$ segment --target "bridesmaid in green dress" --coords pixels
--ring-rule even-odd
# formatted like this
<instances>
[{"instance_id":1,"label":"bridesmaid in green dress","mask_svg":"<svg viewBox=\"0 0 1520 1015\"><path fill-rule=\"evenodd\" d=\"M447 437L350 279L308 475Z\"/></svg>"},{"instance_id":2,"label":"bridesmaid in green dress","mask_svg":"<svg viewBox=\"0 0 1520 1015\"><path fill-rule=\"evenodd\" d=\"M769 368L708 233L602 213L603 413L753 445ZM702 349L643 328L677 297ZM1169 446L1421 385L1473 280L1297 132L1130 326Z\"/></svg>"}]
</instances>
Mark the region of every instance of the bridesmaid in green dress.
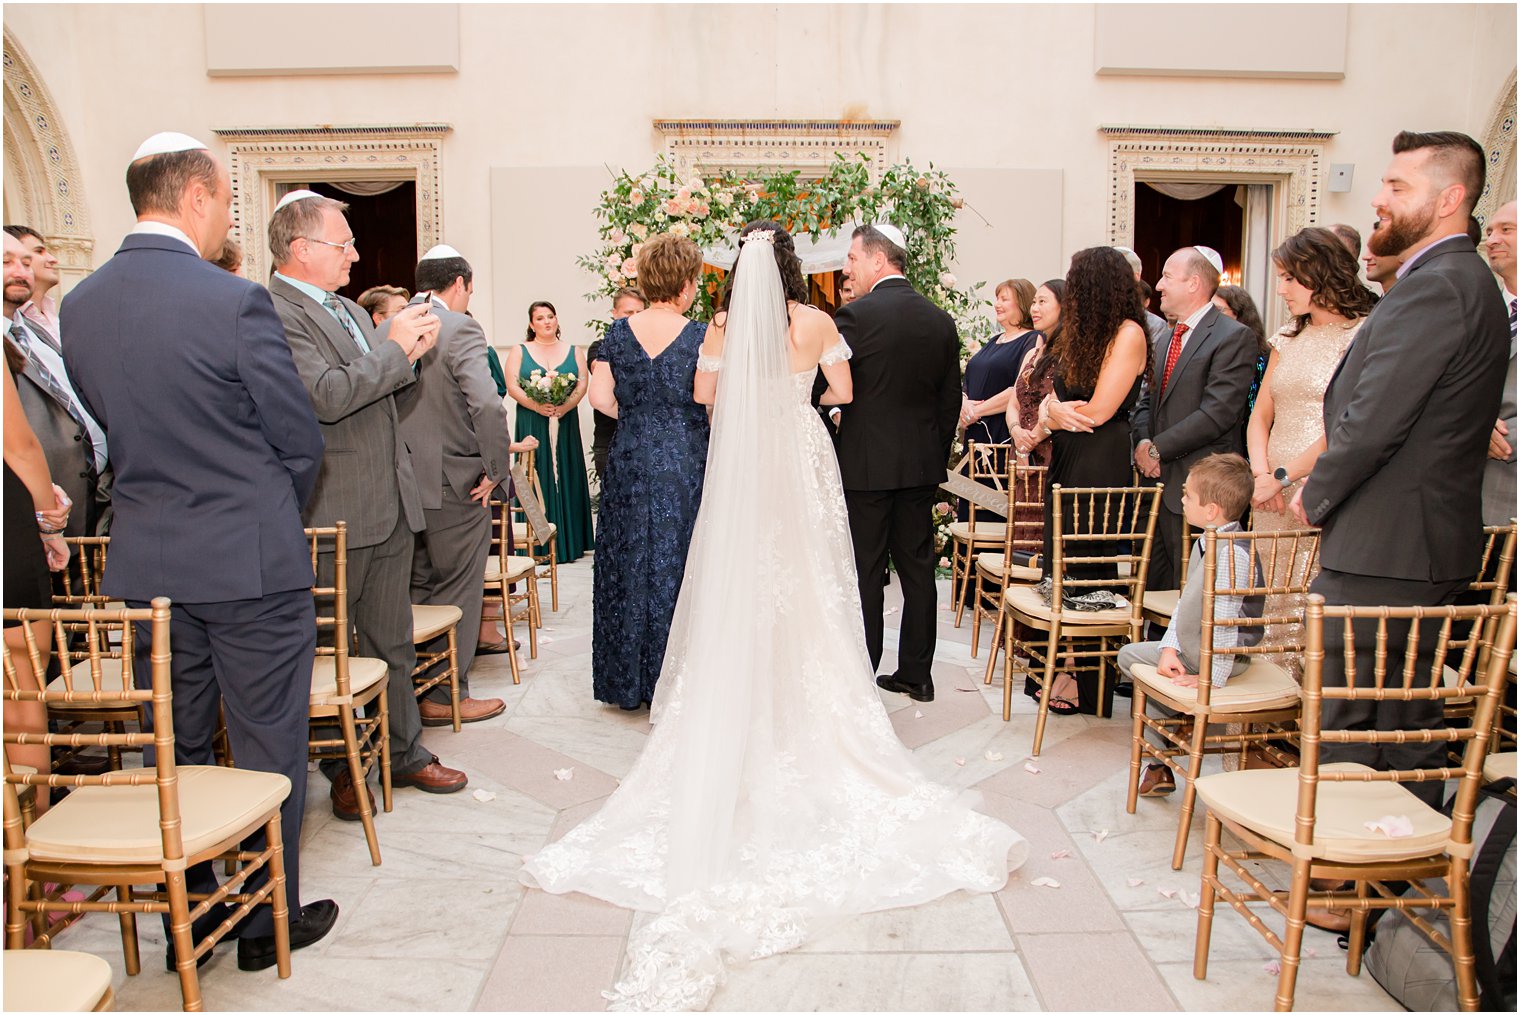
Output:
<instances>
[{"instance_id":1,"label":"bridesmaid in green dress","mask_svg":"<svg viewBox=\"0 0 1520 1015\"><path fill-rule=\"evenodd\" d=\"M586 394L590 377L583 350L562 339L554 306L541 300L530 305L526 342L509 350L505 371L508 393L518 405L515 428L518 441L530 435L537 437L541 446L535 464L544 496L547 518L557 526L557 560L562 563L576 560L593 546L592 518L585 458L577 406ZM541 405L526 394L521 384L536 370L573 374L577 379L576 387L566 403L560 406ZM558 418L558 439L551 454L550 421Z\"/></svg>"}]
</instances>

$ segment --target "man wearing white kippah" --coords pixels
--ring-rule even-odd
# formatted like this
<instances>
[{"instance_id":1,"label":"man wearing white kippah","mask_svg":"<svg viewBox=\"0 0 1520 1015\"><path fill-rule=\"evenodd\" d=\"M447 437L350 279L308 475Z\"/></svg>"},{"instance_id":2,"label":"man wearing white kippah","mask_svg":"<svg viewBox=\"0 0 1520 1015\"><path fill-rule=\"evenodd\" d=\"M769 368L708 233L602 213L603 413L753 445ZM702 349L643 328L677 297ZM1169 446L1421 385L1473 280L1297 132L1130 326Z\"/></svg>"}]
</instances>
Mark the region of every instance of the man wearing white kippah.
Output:
<instances>
[{"instance_id":1,"label":"man wearing white kippah","mask_svg":"<svg viewBox=\"0 0 1520 1015\"><path fill-rule=\"evenodd\" d=\"M410 676L417 660L412 635L410 586L415 534L426 522L410 453L402 437L394 394L415 382L414 364L434 345L440 324L427 305L410 306L395 315L384 338L376 336L370 315L352 301L335 295L349 280L349 267L359 259L344 203L309 191L294 191L279 202L269 224L269 243L276 270L269 287L294 358L327 441L322 470L304 517L308 525L327 527L346 520L349 616L357 632L360 655L385 660L388 670L387 698L393 783L435 793L455 793L467 784L465 773L444 766L421 742L421 719ZM373 800L368 787L356 787L346 766L327 762L334 814L342 820L360 820L360 789ZM327 580L334 572L331 552L320 557L318 571Z\"/></svg>"},{"instance_id":2,"label":"man wearing white kippah","mask_svg":"<svg viewBox=\"0 0 1520 1015\"><path fill-rule=\"evenodd\" d=\"M1215 453L1244 453L1244 425L1257 352L1256 340L1249 329L1219 312L1212 302L1223 271L1222 257L1210 247L1195 246L1179 249L1168 258L1157 286L1163 313L1177 324L1153 343L1152 370L1132 417L1132 430L1137 440L1134 455L1136 467L1143 476L1162 479L1165 488L1157 526L1158 537L1150 562L1148 588L1163 590L1180 587L1181 534L1183 481L1194 462Z\"/></svg>"},{"instance_id":3,"label":"man wearing white kippah","mask_svg":"<svg viewBox=\"0 0 1520 1015\"><path fill-rule=\"evenodd\" d=\"M473 272L469 263L452 247L439 244L425 253L415 269L416 303L430 303L441 324L436 345L419 360L418 380L398 400L402 435L412 455L427 525L416 537L411 583L413 603L457 606L464 613L456 632L461 722L478 722L503 713L506 704L499 698L475 699L469 695L469 674L479 646L485 565L489 554L491 531L490 494L509 475L511 447L507 417L490 372L483 328L466 313L473 290ZM449 689L440 685L419 703L423 725L440 726L453 722ZM392 325L389 319L377 329L376 340L385 340ZM500 652L504 646L486 646Z\"/></svg>"},{"instance_id":4,"label":"man wearing white kippah","mask_svg":"<svg viewBox=\"0 0 1520 1015\"><path fill-rule=\"evenodd\" d=\"M231 224L231 183L225 167L193 138L169 132L145 141L127 168L127 187L138 222L113 258L71 290L61 317L63 356L78 393L108 433L116 477L112 542L101 592L137 609L159 595L171 598L172 685L176 761L188 765L212 765L219 703L238 768L283 773L292 787L281 808L286 897L291 915L290 948L301 948L323 938L338 917L332 900L300 905L300 849L307 779L307 719L315 635L311 566L299 512L316 484L323 448L321 434L267 291L206 261L221 251ZM271 908L260 905L238 928L238 968L257 971L276 964ZM214 864L207 860L188 869L185 882L191 894L215 890ZM198 940L228 914L220 903L191 928ZM138 674L149 673L150 633L140 624ZM170 945L169 968L193 960ZM268 875L261 869L247 883L256 889Z\"/></svg>"}]
</instances>

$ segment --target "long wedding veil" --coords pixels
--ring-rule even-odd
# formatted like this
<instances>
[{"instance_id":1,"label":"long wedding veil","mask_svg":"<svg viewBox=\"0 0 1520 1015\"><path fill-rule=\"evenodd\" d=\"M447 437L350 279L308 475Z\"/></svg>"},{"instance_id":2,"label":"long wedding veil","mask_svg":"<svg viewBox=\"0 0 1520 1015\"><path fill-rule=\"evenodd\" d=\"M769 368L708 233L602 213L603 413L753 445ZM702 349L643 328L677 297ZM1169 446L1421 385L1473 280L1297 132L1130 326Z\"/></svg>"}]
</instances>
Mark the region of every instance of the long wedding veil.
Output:
<instances>
[{"instance_id":1,"label":"long wedding veil","mask_svg":"<svg viewBox=\"0 0 1520 1015\"><path fill-rule=\"evenodd\" d=\"M682 722L683 759L672 785L668 899L722 880L736 845L759 834L763 845L768 814L755 814L756 794L745 792L771 777L750 759L772 759L775 676L796 663L773 619L779 606L807 610L805 581L797 581L808 520L803 481L802 419L790 369L787 305L770 232L752 232L741 247L727 316L703 496L651 718L660 722L667 702L675 702L696 721Z\"/></svg>"}]
</instances>

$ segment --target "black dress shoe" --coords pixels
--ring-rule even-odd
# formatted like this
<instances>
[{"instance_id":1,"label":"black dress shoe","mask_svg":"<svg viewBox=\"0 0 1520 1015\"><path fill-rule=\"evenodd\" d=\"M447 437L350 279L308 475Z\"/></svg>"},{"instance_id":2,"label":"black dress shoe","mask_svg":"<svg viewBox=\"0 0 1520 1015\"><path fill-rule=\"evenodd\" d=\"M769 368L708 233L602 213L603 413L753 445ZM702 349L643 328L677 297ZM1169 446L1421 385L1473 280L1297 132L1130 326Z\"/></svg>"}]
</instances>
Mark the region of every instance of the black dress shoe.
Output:
<instances>
[{"instance_id":1,"label":"black dress shoe","mask_svg":"<svg viewBox=\"0 0 1520 1015\"><path fill-rule=\"evenodd\" d=\"M230 911L224 903L215 903L206 914L192 924L191 932L193 943L197 946L230 915ZM166 949L166 970L171 973L177 972L176 953L175 946L171 938ZM212 957L213 949L209 949L197 959L197 968L204 966Z\"/></svg>"},{"instance_id":2,"label":"black dress shoe","mask_svg":"<svg viewBox=\"0 0 1520 1015\"><path fill-rule=\"evenodd\" d=\"M290 949L294 951L319 941L333 928L338 915L338 905L333 900L325 899L303 905L297 918L290 923ZM243 971L258 971L277 965L275 939L272 935L240 938L238 944L238 968Z\"/></svg>"},{"instance_id":3,"label":"black dress shoe","mask_svg":"<svg viewBox=\"0 0 1520 1015\"><path fill-rule=\"evenodd\" d=\"M889 691L906 694L915 701L924 702L932 702L934 698L934 689L932 684L925 685L911 684L886 676L879 676L876 680L878 686Z\"/></svg>"},{"instance_id":4,"label":"black dress shoe","mask_svg":"<svg viewBox=\"0 0 1520 1015\"><path fill-rule=\"evenodd\" d=\"M177 973L176 951L174 944L170 942L166 951L166 971L170 973ZM209 949L197 959L197 968L203 967L212 957L214 949Z\"/></svg>"},{"instance_id":5,"label":"black dress shoe","mask_svg":"<svg viewBox=\"0 0 1520 1015\"><path fill-rule=\"evenodd\" d=\"M1120 683L1115 685L1113 692L1116 697L1133 698L1133 685L1130 683Z\"/></svg>"}]
</instances>

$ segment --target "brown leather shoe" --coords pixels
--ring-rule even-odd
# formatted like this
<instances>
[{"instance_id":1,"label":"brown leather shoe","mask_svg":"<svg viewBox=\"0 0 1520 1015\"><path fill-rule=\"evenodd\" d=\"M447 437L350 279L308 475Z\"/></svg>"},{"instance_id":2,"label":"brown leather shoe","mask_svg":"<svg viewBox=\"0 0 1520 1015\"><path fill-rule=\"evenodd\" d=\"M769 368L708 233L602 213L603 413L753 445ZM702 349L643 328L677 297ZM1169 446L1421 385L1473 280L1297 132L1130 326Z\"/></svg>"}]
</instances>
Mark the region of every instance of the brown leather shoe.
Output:
<instances>
[{"instance_id":1,"label":"brown leather shoe","mask_svg":"<svg viewBox=\"0 0 1520 1015\"><path fill-rule=\"evenodd\" d=\"M393 786L414 787L430 793L445 794L457 792L465 788L468 778L464 772L444 767L435 754L428 764L411 773L395 773L392 777Z\"/></svg>"},{"instance_id":2,"label":"brown leather shoe","mask_svg":"<svg viewBox=\"0 0 1520 1015\"><path fill-rule=\"evenodd\" d=\"M462 723L476 722L492 718L504 713L505 705L503 700L494 698L486 699L475 699L466 697L460 700L460 718ZM432 727L452 725L452 711L450 705L423 698L418 704L422 725Z\"/></svg>"},{"instance_id":3,"label":"brown leather shoe","mask_svg":"<svg viewBox=\"0 0 1520 1015\"><path fill-rule=\"evenodd\" d=\"M330 799L335 817L347 821L359 821L362 817L351 774L347 768L342 768L333 780L330 791ZM371 814L376 812L375 800L367 785L365 789Z\"/></svg>"},{"instance_id":4,"label":"brown leather shoe","mask_svg":"<svg viewBox=\"0 0 1520 1015\"><path fill-rule=\"evenodd\" d=\"M1148 797L1169 795L1175 791L1176 786L1173 774L1168 766L1160 764L1149 764L1142 775L1138 790L1139 795Z\"/></svg>"}]
</instances>

